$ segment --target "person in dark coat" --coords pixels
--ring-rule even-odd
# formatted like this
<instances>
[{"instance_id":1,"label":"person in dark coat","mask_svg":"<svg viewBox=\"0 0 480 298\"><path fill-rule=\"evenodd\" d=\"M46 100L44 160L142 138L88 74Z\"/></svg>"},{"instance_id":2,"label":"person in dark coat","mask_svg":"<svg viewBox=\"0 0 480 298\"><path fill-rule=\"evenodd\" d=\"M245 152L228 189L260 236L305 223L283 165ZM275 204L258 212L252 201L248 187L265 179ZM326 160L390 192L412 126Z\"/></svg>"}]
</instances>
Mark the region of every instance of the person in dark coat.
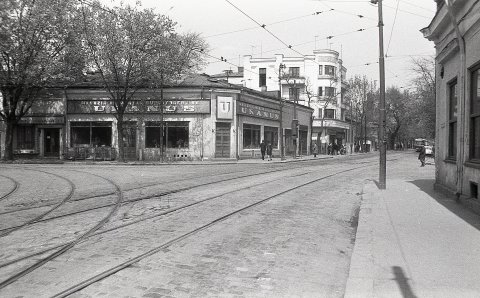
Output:
<instances>
[{"instance_id":1,"label":"person in dark coat","mask_svg":"<svg viewBox=\"0 0 480 298\"><path fill-rule=\"evenodd\" d=\"M421 167L424 167L425 165L426 149L424 144L421 148L418 159L419 159L421 163Z\"/></svg>"},{"instance_id":2,"label":"person in dark coat","mask_svg":"<svg viewBox=\"0 0 480 298\"><path fill-rule=\"evenodd\" d=\"M316 156L318 153L318 147L316 142L314 142L313 145L313 153L315 159L316 157Z\"/></svg>"},{"instance_id":3,"label":"person in dark coat","mask_svg":"<svg viewBox=\"0 0 480 298\"><path fill-rule=\"evenodd\" d=\"M272 159L272 147L271 143L268 143L266 147L266 151L268 158L269 161L273 160Z\"/></svg>"},{"instance_id":4,"label":"person in dark coat","mask_svg":"<svg viewBox=\"0 0 480 298\"><path fill-rule=\"evenodd\" d=\"M263 160L264 160L266 149L266 145L264 140L262 140L260 144L260 148L262 159Z\"/></svg>"}]
</instances>

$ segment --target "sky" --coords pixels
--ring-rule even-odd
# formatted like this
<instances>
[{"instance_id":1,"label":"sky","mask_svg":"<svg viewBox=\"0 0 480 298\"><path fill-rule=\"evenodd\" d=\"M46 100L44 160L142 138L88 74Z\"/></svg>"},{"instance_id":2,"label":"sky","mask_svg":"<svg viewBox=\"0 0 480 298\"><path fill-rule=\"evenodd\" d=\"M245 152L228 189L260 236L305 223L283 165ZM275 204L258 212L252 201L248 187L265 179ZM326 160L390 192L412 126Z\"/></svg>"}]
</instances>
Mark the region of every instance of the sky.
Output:
<instances>
[{"instance_id":1,"label":"sky","mask_svg":"<svg viewBox=\"0 0 480 298\"><path fill-rule=\"evenodd\" d=\"M378 8L367 0L195 0L141 0L143 7L154 8L157 12L168 16L178 23L177 32L197 32L208 42L210 49L209 54L216 58L208 58L209 62L203 71L208 74L216 74L229 69L236 70L236 66L242 66L244 54L256 57L272 57L276 54L283 54L288 57L298 57L302 55L312 54L314 49L332 49L340 52L344 65L347 69L347 79L357 75L365 75L372 80L379 80L378 61ZM419 30L428 26L435 13L436 6L434 0L383 0L384 34L384 47L386 55L386 85L407 88L411 88L414 75L412 71L412 58L434 56L433 43L425 39ZM263 29L260 25L264 25L272 34ZM227 62L218 61L223 57ZM293 49L289 49L286 45L291 45Z\"/></svg>"}]
</instances>

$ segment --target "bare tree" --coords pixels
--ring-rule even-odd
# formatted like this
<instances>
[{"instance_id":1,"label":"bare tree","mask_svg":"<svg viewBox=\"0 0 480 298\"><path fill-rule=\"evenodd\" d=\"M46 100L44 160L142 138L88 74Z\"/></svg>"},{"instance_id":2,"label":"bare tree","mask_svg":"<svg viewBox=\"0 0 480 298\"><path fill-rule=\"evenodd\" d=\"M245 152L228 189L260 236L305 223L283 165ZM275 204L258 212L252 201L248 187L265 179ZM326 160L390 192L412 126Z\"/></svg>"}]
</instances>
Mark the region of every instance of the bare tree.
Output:
<instances>
[{"instance_id":1,"label":"bare tree","mask_svg":"<svg viewBox=\"0 0 480 298\"><path fill-rule=\"evenodd\" d=\"M2 106L0 108L0 120L6 123L5 160L13 160L13 133L20 120L27 114L38 97L39 93L54 80L62 80L65 84L76 77L75 71L84 67L70 67L76 63L81 64L81 55L76 54L77 38L75 29L77 24L76 2L65 0L10 0L1 2L0 19L0 86Z\"/></svg>"},{"instance_id":2,"label":"bare tree","mask_svg":"<svg viewBox=\"0 0 480 298\"><path fill-rule=\"evenodd\" d=\"M139 9L138 7L124 6L107 9L103 8L100 3L95 1L95 5L86 6L82 7L83 19L83 27L85 51L87 52L91 68L100 73L101 79L105 89L112 101L117 122L119 160L124 161L124 133L123 126L125 113L136 92L150 80L155 55L158 44L162 44L174 35L174 22L167 17L156 13L150 9Z\"/></svg>"}]
</instances>

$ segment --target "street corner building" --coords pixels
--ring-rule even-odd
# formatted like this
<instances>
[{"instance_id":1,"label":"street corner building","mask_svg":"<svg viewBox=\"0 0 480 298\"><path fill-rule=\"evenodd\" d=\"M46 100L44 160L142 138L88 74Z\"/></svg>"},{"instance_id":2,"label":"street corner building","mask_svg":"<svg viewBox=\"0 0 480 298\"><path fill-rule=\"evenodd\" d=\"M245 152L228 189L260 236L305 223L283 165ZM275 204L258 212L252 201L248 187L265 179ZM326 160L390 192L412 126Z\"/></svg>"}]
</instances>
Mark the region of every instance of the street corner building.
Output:
<instances>
[{"instance_id":1,"label":"street corner building","mask_svg":"<svg viewBox=\"0 0 480 298\"><path fill-rule=\"evenodd\" d=\"M282 98L286 98L288 102L293 102L312 108L312 141L316 142L321 151L325 153L327 143L347 145L352 143L351 124L349 117L350 107L343 98L347 89L346 76L347 69L345 68L338 52L330 49L317 49L311 54L300 57L287 57L282 54L277 54L271 57L253 57L249 55L244 55L243 67L239 68L239 72L227 72L223 74L215 75L215 77L259 91L274 92L280 92Z\"/></svg>"},{"instance_id":2,"label":"street corner building","mask_svg":"<svg viewBox=\"0 0 480 298\"><path fill-rule=\"evenodd\" d=\"M124 114L123 127L124 159L150 161L200 160L220 158L231 159L261 157L260 144L262 140L272 145L274 155L280 156L280 137L283 135L286 154L297 148L299 154L309 154L311 130L312 109L296 104L298 125L292 129L294 103L280 101L277 96L235 85L204 75L192 75L173 85L165 86L161 89L140 88L135 93ZM113 160L118 158L119 150L116 112L112 100L107 92L96 83L83 83L73 86L58 88L46 88L35 102L28 114L16 125L13 138L14 155L18 158L51 158L73 160ZM4 154L5 132L0 130L2 154ZM283 134L280 132L281 120L283 125ZM299 147L294 143L298 139Z\"/></svg>"},{"instance_id":3,"label":"street corner building","mask_svg":"<svg viewBox=\"0 0 480 298\"><path fill-rule=\"evenodd\" d=\"M480 182L480 40L480 0L456 0L446 3L442 0L437 0L437 12L429 26L421 30L425 37L435 43L436 51L436 158L436 188L456 194L462 200L478 210L480 206L478 199L478 186Z\"/></svg>"}]
</instances>

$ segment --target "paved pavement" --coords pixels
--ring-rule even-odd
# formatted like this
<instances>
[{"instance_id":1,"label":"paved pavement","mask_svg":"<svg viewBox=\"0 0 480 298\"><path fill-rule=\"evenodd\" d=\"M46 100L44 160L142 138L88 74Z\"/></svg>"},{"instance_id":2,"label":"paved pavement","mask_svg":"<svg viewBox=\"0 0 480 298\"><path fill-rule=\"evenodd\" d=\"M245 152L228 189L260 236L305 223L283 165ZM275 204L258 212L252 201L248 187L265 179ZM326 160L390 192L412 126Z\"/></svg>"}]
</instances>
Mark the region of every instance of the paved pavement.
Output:
<instances>
[{"instance_id":1,"label":"paved pavement","mask_svg":"<svg viewBox=\"0 0 480 298\"><path fill-rule=\"evenodd\" d=\"M355 245L351 261L350 271L345 294L345 298L360 297L437 297L480 297L480 284L478 278L480 274L480 217L453 200L433 191L433 179L418 179L418 173L416 179L395 178L387 180L387 190L379 190L374 182L367 183L364 188ZM429 172L423 177L433 177L434 168L432 165L422 168L412 164L412 172Z\"/></svg>"}]
</instances>

